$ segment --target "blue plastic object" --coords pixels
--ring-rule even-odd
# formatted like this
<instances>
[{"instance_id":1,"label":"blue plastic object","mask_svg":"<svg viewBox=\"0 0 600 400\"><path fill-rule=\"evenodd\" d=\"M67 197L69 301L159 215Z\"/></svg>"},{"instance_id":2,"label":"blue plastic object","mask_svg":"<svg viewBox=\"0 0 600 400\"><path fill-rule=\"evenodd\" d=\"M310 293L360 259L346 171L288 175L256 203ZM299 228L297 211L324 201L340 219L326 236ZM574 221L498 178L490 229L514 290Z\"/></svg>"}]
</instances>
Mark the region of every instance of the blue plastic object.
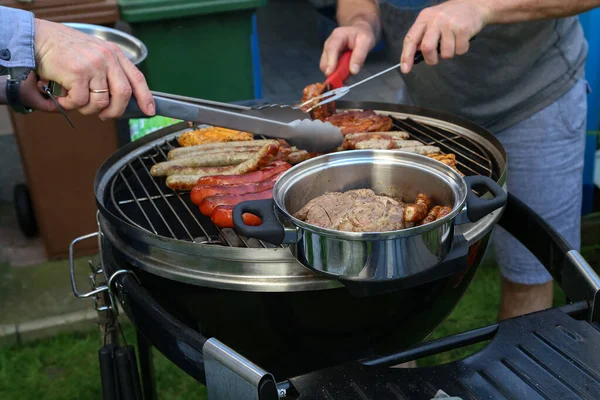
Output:
<instances>
[{"instance_id":1,"label":"blue plastic object","mask_svg":"<svg viewBox=\"0 0 600 400\"><path fill-rule=\"evenodd\" d=\"M256 100L263 99L262 85L261 64L258 34L257 23L257 18L255 13L252 18L252 32L250 40L251 40L252 63L253 71L254 95Z\"/></svg>"},{"instance_id":2,"label":"blue plastic object","mask_svg":"<svg viewBox=\"0 0 600 400\"><path fill-rule=\"evenodd\" d=\"M588 134L586 140L585 161L583 177L583 195L582 214L584 215L591 212L593 207L594 183L594 169L596 145L600 128L600 9L595 9L580 15L580 20L584 30L589 46L588 58L586 65L586 77L592 89L592 93L588 96L588 116L587 120Z\"/></svg>"}]
</instances>

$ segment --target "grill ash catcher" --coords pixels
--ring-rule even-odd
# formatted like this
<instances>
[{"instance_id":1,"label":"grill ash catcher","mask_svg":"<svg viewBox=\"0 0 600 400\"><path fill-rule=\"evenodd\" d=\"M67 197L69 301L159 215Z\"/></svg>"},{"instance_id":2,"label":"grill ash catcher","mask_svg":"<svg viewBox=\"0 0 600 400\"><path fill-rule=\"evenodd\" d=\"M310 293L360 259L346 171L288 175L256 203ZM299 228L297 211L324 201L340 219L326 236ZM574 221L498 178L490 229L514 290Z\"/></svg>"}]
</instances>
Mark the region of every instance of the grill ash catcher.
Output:
<instances>
[{"instance_id":1,"label":"grill ash catcher","mask_svg":"<svg viewBox=\"0 0 600 400\"><path fill-rule=\"evenodd\" d=\"M524 398L533 399L600 398L600 315L595 303L600 290L600 279L583 258L540 217L509 193L504 207L485 212L480 219L453 227L454 244L440 263L387 285L367 290L358 282L345 282L302 266L289 247L219 229L196 211L186 193L173 192L149 173L150 166L164 160L176 137L187 127L184 123L160 130L120 149L103 164L96 177L95 188L98 210L98 232L73 241L72 250L80 240L100 240L100 266L92 268L90 293L80 293L74 281L74 261L70 265L75 295L93 299L102 321L116 323L120 306L136 328L141 391L132 384L134 398L153 399L156 395L153 377L151 347L155 347L179 368L208 387L209 399L380 399L485 398ZM569 305L539 312L429 342L421 342L447 317L466 290L484 256L492 230L496 222L518 239L543 263L569 298ZM460 169L471 179L485 177L501 186L505 184L506 156L499 142L487 131L458 117L419 108L378 103L339 102L338 109L376 109L393 115L395 128L405 130L415 139L455 154ZM415 369L389 368L401 363L488 340L492 341L479 353L446 365ZM111 393L111 384L102 375L103 393Z\"/></svg>"}]
</instances>

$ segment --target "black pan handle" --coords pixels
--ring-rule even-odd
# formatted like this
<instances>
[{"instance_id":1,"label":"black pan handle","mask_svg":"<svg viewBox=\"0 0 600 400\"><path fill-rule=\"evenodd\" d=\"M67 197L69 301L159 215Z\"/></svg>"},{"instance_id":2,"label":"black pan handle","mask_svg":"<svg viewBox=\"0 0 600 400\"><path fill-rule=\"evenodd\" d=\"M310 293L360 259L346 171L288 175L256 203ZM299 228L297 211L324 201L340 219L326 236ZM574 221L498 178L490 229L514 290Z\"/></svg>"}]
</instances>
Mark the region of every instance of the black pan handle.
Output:
<instances>
[{"instance_id":1,"label":"black pan handle","mask_svg":"<svg viewBox=\"0 0 600 400\"><path fill-rule=\"evenodd\" d=\"M233 214L233 222L234 230L239 234L246 237L263 240L274 245L280 245L284 243L285 234L285 230L278 220L274 212L274 203L273 199L247 201L240 203L234 207ZM262 224L258 226L249 226L244 223L242 217L244 213L251 213L257 216L262 220Z\"/></svg>"},{"instance_id":2,"label":"black pan handle","mask_svg":"<svg viewBox=\"0 0 600 400\"><path fill-rule=\"evenodd\" d=\"M505 206L507 199L507 193L495 181L488 177L482 176L468 176L464 178L467 185L467 196L466 200L467 208L467 216L470 222L476 222L498 208ZM479 198L472 190L478 188L484 188L495 196L490 199Z\"/></svg>"}]
</instances>

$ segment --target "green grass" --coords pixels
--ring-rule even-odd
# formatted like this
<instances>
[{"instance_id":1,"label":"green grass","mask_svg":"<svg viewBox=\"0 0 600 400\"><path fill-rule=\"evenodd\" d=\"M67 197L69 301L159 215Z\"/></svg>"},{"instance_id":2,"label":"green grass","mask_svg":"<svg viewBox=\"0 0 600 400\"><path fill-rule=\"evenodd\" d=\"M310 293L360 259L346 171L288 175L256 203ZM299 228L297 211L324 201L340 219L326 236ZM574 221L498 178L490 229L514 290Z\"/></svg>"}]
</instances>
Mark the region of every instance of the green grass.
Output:
<instances>
[{"instance_id":1,"label":"green grass","mask_svg":"<svg viewBox=\"0 0 600 400\"><path fill-rule=\"evenodd\" d=\"M98 330L85 334L65 334L31 344L17 347L0 349L0 399L42 399L46 400L83 399L99 399L101 395L97 356L97 352L101 342ZM467 292L455 310L429 339L433 339L479 327L495 322L499 303L500 289L500 280L498 270L493 265L485 264L481 266ZM159 399L206 399L206 392L204 387L175 367L157 351L154 351L154 362ZM420 360L418 365L429 365L447 362L464 357L480 349L484 344L480 344ZM133 327L127 326L124 328L127 342L134 343ZM564 295L557 290L555 304L564 304Z\"/></svg>"}]
</instances>

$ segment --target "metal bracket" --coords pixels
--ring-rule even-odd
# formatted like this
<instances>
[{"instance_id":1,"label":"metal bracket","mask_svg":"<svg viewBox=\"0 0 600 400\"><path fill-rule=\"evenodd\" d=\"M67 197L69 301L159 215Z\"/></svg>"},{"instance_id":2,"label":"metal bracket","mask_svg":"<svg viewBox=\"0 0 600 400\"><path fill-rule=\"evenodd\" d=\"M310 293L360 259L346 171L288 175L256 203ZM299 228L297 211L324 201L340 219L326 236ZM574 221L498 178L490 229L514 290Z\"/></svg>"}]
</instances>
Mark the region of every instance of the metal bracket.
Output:
<instances>
[{"instance_id":1,"label":"metal bracket","mask_svg":"<svg viewBox=\"0 0 600 400\"><path fill-rule=\"evenodd\" d=\"M575 250L571 250L566 255L561 273L561 286L564 291L571 301L575 302L579 301L586 300L590 303L590 313L589 318L590 322L600 322L600 278L579 252Z\"/></svg>"},{"instance_id":2,"label":"metal bracket","mask_svg":"<svg viewBox=\"0 0 600 400\"><path fill-rule=\"evenodd\" d=\"M70 274L72 289L76 297L81 298L85 298L92 297L95 310L99 312L112 311L116 318L119 313L114 294L113 287L113 282L115 277L122 274L132 274L139 283L140 281L136 274L132 271L128 270L118 270L109 277L107 276L103 267L102 256L102 246L101 242L102 236L100 229L99 231L79 237L72 241L69 248L69 256ZM99 265L94 265L91 260L87 262L91 271L89 278L90 285L92 290L86 293L80 293L77 287L75 275L74 248L79 242L97 237L99 241L100 262ZM108 296L110 301L110 305L100 305L98 296L104 291L108 292ZM107 284L98 286L96 280L99 274L104 275L104 279Z\"/></svg>"},{"instance_id":3,"label":"metal bracket","mask_svg":"<svg viewBox=\"0 0 600 400\"><path fill-rule=\"evenodd\" d=\"M248 400L271 399L276 400L280 398L280 394L273 376L216 339L211 337L204 345L202 351L204 358L205 374L209 400L237 400L241 399Z\"/></svg>"}]
</instances>

